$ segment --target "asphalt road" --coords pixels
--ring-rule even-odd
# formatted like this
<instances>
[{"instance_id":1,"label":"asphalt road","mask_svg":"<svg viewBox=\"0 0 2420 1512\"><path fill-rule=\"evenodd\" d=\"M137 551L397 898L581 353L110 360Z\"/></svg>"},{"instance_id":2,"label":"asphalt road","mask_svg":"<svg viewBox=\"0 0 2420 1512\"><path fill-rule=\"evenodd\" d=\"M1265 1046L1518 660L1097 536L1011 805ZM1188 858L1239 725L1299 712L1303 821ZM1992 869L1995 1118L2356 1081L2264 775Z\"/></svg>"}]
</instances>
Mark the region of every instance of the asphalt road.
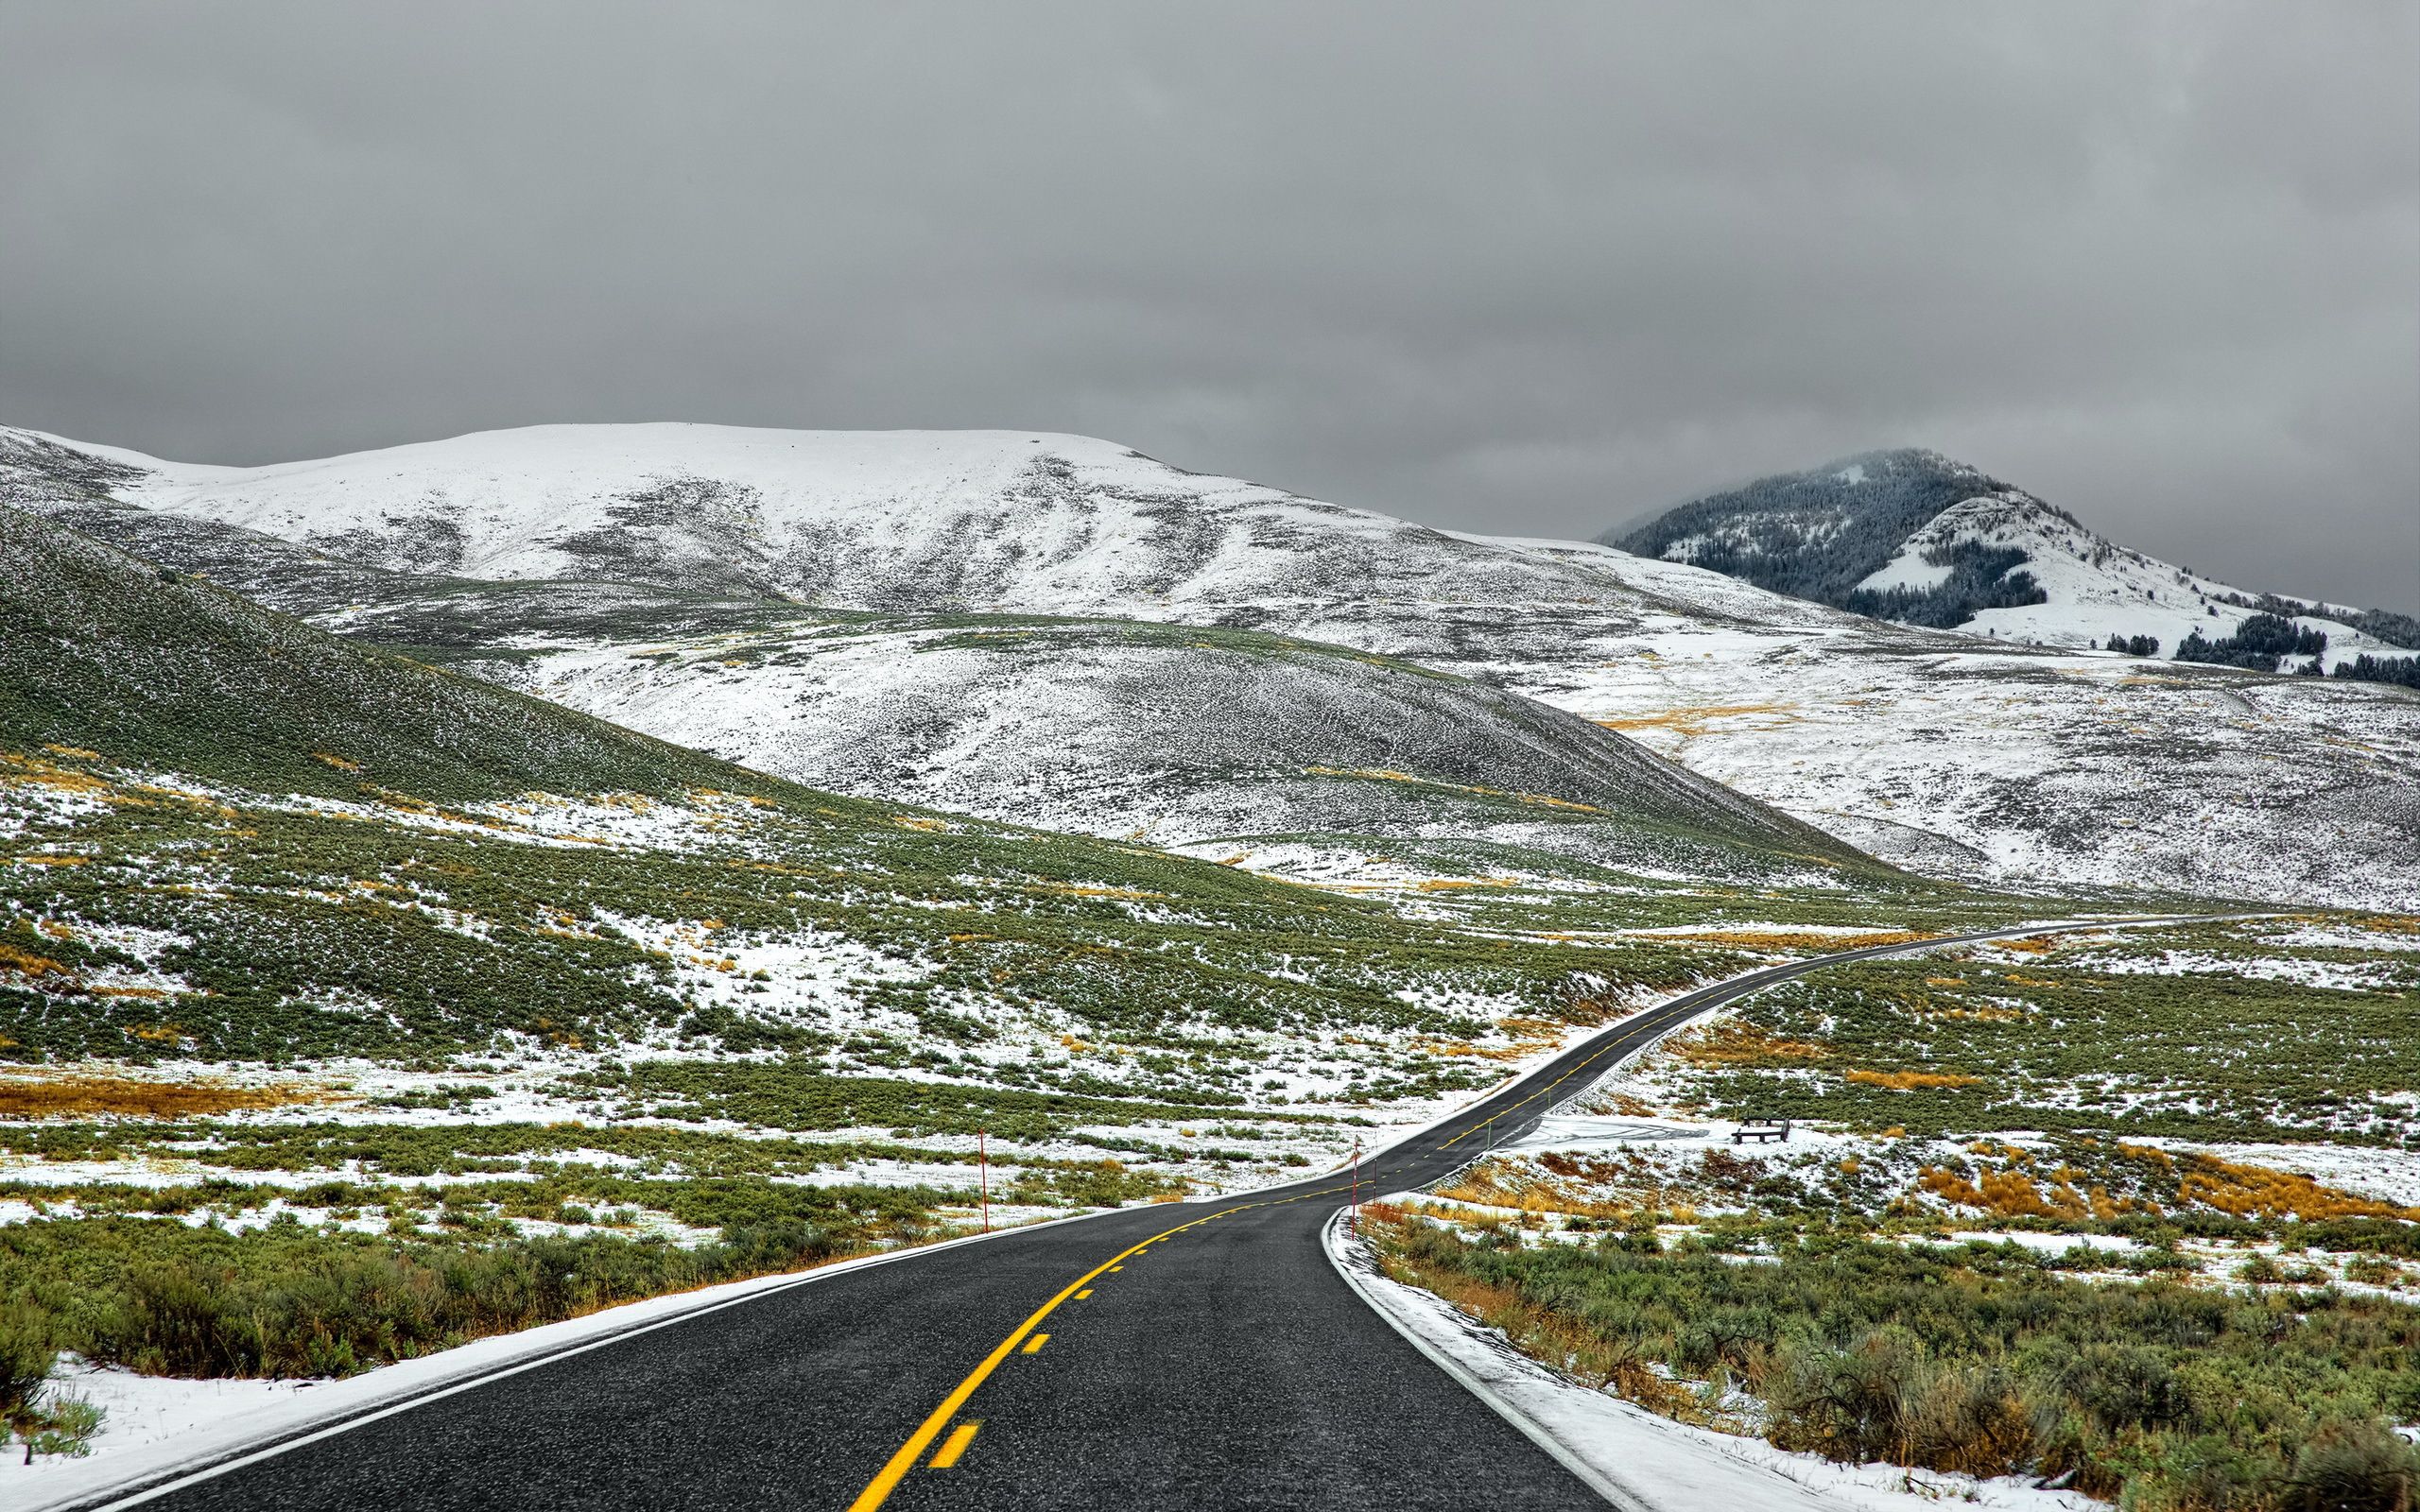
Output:
<instances>
[{"instance_id":1,"label":"asphalt road","mask_svg":"<svg viewBox=\"0 0 2420 1512\"><path fill-rule=\"evenodd\" d=\"M162 1512L477 1508L748 1509L1108 1508L1570 1508L1603 1504L1552 1458L1425 1359L1349 1290L1323 1255L1319 1229L1349 1194L1340 1174L1250 1196L1130 1209L841 1273L491 1382L144 1499ZM1427 1184L1507 1139L1676 1023L1744 993L1826 964L1996 936L1973 936L1794 962L1692 993L1608 1028L1509 1088L1363 1165L1363 1194Z\"/></svg>"}]
</instances>

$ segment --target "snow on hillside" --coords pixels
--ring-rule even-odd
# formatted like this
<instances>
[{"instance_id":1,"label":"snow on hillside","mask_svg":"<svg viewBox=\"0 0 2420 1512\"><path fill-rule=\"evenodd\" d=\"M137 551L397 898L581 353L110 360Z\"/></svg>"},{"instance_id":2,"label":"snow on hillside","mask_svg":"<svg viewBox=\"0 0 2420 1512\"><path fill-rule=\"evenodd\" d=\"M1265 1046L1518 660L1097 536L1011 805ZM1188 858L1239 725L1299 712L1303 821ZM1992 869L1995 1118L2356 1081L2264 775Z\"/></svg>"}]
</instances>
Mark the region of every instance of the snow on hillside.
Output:
<instances>
[{"instance_id":1,"label":"snow on hillside","mask_svg":"<svg viewBox=\"0 0 2420 1512\"><path fill-rule=\"evenodd\" d=\"M2156 638L2160 655L2169 656L2195 631L2213 641L2232 633L2257 595L2116 544L2031 496L2013 491L1972 498L1945 510L1908 538L1892 560L1857 585L1869 590L1936 587L1949 576L1955 548L1970 543L2021 550L2026 558L2022 569L2047 595L2042 603L1983 609L1961 627L1976 633L2049 646L2098 650L2113 636ZM2337 618L2298 614L2293 623L2328 637L2321 661L2325 671L2364 652L2380 657L2410 654Z\"/></svg>"},{"instance_id":2,"label":"snow on hillside","mask_svg":"<svg viewBox=\"0 0 2420 1512\"><path fill-rule=\"evenodd\" d=\"M808 432L680 424L545 426L469 436L316 461L247 469L182 465L25 432L0 432L0 440L79 450L130 472L112 490L124 503L273 536L345 560L392 570L490 579L610 578L682 588L778 594L800 602L900 610L995 608L1059 612L1168 613L1247 598L1379 598L1472 603L1586 598L1588 548L1547 550L1460 536L1232 479L1187 473L1111 443L1080 437L1003 432Z\"/></svg>"},{"instance_id":3,"label":"snow on hillside","mask_svg":"<svg viewBox=\"0 0 2420 1512\"><path fill-rule=\"evenodd\" d=\"M849 716L870 748L924 751L922 765L862 773L892 793L1050 824L1069 804L1061 780L1016 781L1030 756L1008 731L1029 715L1055 731L1071 706L1047 676L967 682L948 657L817 655L820 699L777 717L785 674L752 674L703 654L717 620L792 610L783 600L747 597L752 583L835 608L1114 617L1248 627L1394 657L1494 684L1591 719L1845 839L1914 868L2006 883L2124 885L2381 907L2420 903L2420 698L2399 689L2039 649L1866 619L1703 569L1596 545L1462 536L1165 467L1104 442L1004 433L833 435L674 426L547 427L254 472L185 469L17 433L0 433L0 493L167 558L191 548L249 593L330 570L324 557L450 573L669 584L659 593L594 589L487 588L362 569L278 601L322 623L382 639L515 652L519 685L683 743L729 741L728 708L761 699L747 756L809 783L854 786L832 768L842 749L815 729L838 709L902 710L895 730ZM929 739L907 712L961 696L999 727L983 740ZM319 554L301 562L256 552L230 524L268 531ZM1279 723L1236 728L1279 751L1297 738ZM644 676L598 670L644 654L662 664ZM1100 696L1152 708L1131 685L1098 681ZM930 697L899 691L929 676ZM164 509L189 524L159 531Z\"/></svg>"},{"instance_id":4,"label":"snow on hillside","mask_svg":"<svg viewBox=\"0 0 2420 1512\"><path fill-rule=\"evenodd\" d=\"M1807 858L1855 859L1830 841L1593 723L1514 694L1363 653L1250 632L1116 621L986 619L802 620L784 627L636 646L593 644L468 666L514 687L581 709L612 709L621 721L848 793L913 800L1007 820L1171 846L1220 837L1329 833L1439 840L1478 839L1564 853L1636 871L1695 876L1820 876Z\"/></svg>"}]
</instances>

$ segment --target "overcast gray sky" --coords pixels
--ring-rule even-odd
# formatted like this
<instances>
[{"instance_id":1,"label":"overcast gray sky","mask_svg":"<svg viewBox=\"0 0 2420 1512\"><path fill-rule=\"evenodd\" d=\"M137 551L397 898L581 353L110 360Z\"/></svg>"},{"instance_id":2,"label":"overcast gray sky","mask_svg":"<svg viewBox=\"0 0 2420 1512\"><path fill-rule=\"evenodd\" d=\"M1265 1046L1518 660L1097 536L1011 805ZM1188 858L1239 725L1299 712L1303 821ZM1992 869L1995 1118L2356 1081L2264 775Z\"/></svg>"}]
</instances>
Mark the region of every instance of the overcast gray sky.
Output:
<instances>
[{"instance_id":1,"label":"overcast gray sky","mask_svg":"<svg viewBox=\"0 0 2420 1512\"><path fill-rule=\"evenodd\" d=\"M2420 610L2420 4L1944 4L998 5L89 5L0 0L0 420L193 460L257 463L535 421L674 419L809 427L1012 426L1104 435L1171 460L1464 529L1579 537L1709 487L1879 445L1931 444L2027 486L2125 541L2249 585Z\"/></svg>"}]
</instances>

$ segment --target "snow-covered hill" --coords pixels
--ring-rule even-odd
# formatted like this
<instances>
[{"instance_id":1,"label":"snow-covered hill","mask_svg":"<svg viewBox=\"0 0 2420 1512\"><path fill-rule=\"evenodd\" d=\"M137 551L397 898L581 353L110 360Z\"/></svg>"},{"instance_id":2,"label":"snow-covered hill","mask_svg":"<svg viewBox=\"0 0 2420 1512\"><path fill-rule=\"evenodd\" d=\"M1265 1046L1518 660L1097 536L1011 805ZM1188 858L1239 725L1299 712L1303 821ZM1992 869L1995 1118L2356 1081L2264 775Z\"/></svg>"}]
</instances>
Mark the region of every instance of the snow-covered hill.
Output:
<instances>
[{"instance_id":1,"label":"snow-covered hill","mask_svg":"<svg viewBox=\"0 0 2420 1512\"><path fill-rule=\"evenodd\" d=\"M1972 467L1929 451L1905 449L1869 454L1800 472L1774 475L1685 503L1609 540L1634 552L1710 568L1779 592L1892 620L2071 649L2158 644L2149 654L2204 660L2206 643L2217 643L2220 661L2247 620L2259 613L2291 621L2303 645L2325 647L2234 660L2264 669L2330 671L2363 655L2400 660L2420 649L2420 625L2408 616L2252 593L2121 546L2089 529L2070 514Z\"/></svg>"},{"instance_id":2,"label":"snow-covered hill","mask_svg":"<svg viewBox=\"0 0 2420 1512\"><path fill-rule=\"evenodd\" d=\"M252 472L186 468L24 433L0 434L0 493L354 634L512 660L509 680L628 726L731 752L801 781L1063 824L1069 782L1019 782L1034 759L1011 731L1069 731L1104 700L1131 712L1184 708L1207 663L1163 648L1112 675L1061 640L1018 676L978 675L990 662L912 649L935 627L816 641L726 668L710 641L847 610L1133 619L1246 628L1377 654L1501 687L1597 722L1851 842L1917 868L2003 882L2124 885L2371 905L2420 902L2420 698L2394 688L2057 651L1876 621L1694 567L1591 544L1471 538L1165 467L1104 442L1039 436L830 435L614 425L544 428ZM1262 773L1300 757L1301 722L1234 703L1217 748L1266 750ZM859 760L875 750L925 752L922 765ZM1896 541L1852 579L1887 566Z\"/></svg>"},{"instance_id":3,"label":"snow-covered hill","mask_svg":"<svg viewBox=\"0 0 2420 1512\"><path fill-rule=\"evenodd\" d=\"M484 579L612 579L683 589L775 594L802 603L890 610L957 609L1164 615L1253 600L1582 601L1593 592L1585 559L1607 554L1579 545L1525 545L1463 537L1228 478L1192 474L1091 438L1004 432L793 432L682 424L540 426L255 470L189 466L23 432L0 434L14 455L38 466L44 449L82 454L107 470L95 480L124 504L259 532L354 564Z\"/></svg>"},{"instance_id":4,"label":"snow-covered hill","mask_svg":"<svg viewBox=\"0 0 2420 1512\"><path fill-rule=\"evenodd\" d=\"M614 644L467 667L578 709L610 708L643 730L670 731L766 770L812 773L833 789L1165 846L1311 834L1480 842L1552 852L1635 872L1701 878L1807 877L1860 858L1833 840L1598 725L1507 691L1392 659L1252 631L1138 622L887 616L871 622L809 621L642 647Z\"/></svg>"},{"instance_id":5,"label":"snow-covered hill","mask_svg":"<svg viewBox=\"0 0 2420 1512\"><path fill-rule=\"evenodd\" d=\"M1963 547L2021 551L2023 572L2040 592L2040 601L1980 609L1961 627L1971 631L2043 645L2100 649L2114 636L2127 642L2142 636L2157 643L2156 655L2172 657L2194 634L2213 643L2230 635L2263 601L2237 588L2116 544L2027 494L2013 491L1968 499L1944 511L1910 535L1889 562L1858 584L1869 592L1933 588L1948 578ZM2290 659L2286 669L2299 669L2316 660L2325 671L2365 654L2393 657L2412 654L2352 624L2363 611L2333 605L2273 606L2309 610L2289 615L2298 629L2326 636L2325 650Z\"/></svg>"}]
</instances>

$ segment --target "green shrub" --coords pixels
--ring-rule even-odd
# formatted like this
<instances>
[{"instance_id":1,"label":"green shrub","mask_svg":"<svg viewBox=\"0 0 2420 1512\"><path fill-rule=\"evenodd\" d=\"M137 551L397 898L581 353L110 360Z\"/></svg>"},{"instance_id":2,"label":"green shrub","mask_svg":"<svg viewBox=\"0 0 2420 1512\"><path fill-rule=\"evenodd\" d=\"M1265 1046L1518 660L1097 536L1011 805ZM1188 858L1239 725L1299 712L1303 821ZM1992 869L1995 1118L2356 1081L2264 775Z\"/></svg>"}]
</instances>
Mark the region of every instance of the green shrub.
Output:
<instances>
[{"instance_id":1,"label":"green shrub","mask_svg":"<svg viewBox=\"0 0 2420 1512\"><path fill-rule=\"evenodd\" d=\"M17 1431L25 1446L27 1464L35 1454L61 1454L81 1458L91 1453L91 1441L106 1417L104 1410L79 1398L60 1398L36 1415L20 1422Z\"/></svg>"},{"instance_id":2,"label":"green shrub","mask_svg":"<svg viewBox=\"0 0 2420 1512\"><path fill-rule=\"evenodd\" d=\"M54 1258L38 1278L55 1287L72 1286L80 1309L64 1340L91 1358L148 1373L190 1377L333 1376L664 1293L820 1263L863 1247L850 1229L795 1222L728 1230L720 1242L692 1248L614 1235L533 1238L477 1247L430 1243L398 1243L299 1230L283 1238L265 1231L238 1236L157 1232L138 1240L135 1253L153 1256L123 1271L73 1255ZM918 1225L903 1221L895 1229L905 1238Z\"/></svg>"},{"instance_id":3,"label":"green shrub","mask_svg":"<svg viewBox=\"0 0 2420 1512\"><path fill-rule=\"evenodd\" d=\"M2325 1424L2296 1454L2290 1480L2288 1505L2299 1512L2411 1512L2420 1488L2420 1450L2373 1420L2339 1420Z\"/></svg>"},{"instance_id":4,"label":"green shrub","mask_svg":"<svg viewBox=\"0 0 2420 1512\"><path fill-rule=\"evenodd\" d=\"M1763 1400L1765 1430L1776 1444L1852 1462L1877 1460L1986 1476L2024 1471L2058 1477L2135 1512L2295 1512L2307 1508L2403 1507L2411 1454L2382 1425L2420 1416L2420 1308L2389 1298L2325 1290L2244 1297L2166 1278L2076 1280L2048 1258L2014 1246L1905 1246L1818 1225L1715 1226L1668 1252L1608 1233L1590 1246L1523 1246L1508 1231L1464 1239L1427 1223L1378 1228L1383 1258L1397 1277L1457 1297L1484 1298L1490 1319L1593 1384L1611 1361L1636 1361L1615 1383L1651 1407L1688 1411L1679 1381L1727 1382Z\"/></svg>"},{"instance_id":5,"label":"green shrub","mask_svg":"<svg viewBox=\"0 0 2420 1512\"><path fill-rule=\"evenodd\" d=\"M0 1418L12 1421L33 1411L44 1383L50 1379L56 1356L54 1322L43 1309L20 1299L0 1307Z\"/></svg>"}]
</instances>

